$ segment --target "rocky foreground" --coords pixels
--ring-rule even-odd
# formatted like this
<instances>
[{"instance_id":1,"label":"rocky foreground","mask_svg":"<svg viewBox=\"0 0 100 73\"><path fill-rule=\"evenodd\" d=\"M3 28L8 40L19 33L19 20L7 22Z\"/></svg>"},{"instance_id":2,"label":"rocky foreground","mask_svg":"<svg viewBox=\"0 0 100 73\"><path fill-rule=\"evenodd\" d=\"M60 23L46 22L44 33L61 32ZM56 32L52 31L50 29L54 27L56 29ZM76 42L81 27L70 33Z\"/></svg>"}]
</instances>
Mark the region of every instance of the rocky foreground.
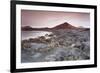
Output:
<instances>
[{"instance_id":1,"label":"rocky foreground","mask_svg":"<svg viewBox=\"0 0 100 73\"><path fill-rule=\"evenodd\" d=\"M22 40L21 58L21 62L23 63L30 62L42 62L57 61L64 61L79 60L86 60L90 59L90 30L77 30L73 29L75 30L65 29L61 29L57 30L50 30L52 31L49 31L53 33L49 35L47 34L44 36L43 36L36 38L31 38L27 40Z\"/></svg>"}]
</instances>

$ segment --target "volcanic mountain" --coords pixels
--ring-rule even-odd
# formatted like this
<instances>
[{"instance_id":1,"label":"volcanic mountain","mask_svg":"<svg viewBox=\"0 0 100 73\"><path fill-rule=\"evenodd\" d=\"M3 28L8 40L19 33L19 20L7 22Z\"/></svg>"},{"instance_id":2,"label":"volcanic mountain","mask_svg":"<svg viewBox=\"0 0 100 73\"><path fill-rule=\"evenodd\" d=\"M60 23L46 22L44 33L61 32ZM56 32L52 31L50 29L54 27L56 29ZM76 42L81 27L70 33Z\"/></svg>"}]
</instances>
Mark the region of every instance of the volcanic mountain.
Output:
<instances>
[{"instance_id":1,"label":"volcanic mountain","mask_svg":"<svg viewBox=\"0 0 100 73\"><path fill-rule=\"evenodd\" d=\"M77 29L81 30L79 29L84 30L89 30L89 28L84 28L76 27L66 22L61 24L60 24L52 28L44 27L46 28L34 28L30 26L25 26L21 28L23 31L29 31L38 30L36 31L41 30L39 31L44 30L42 31L52 30L65 29Z\"/></svg>"},{"instance_id":2,"label":"volcanic mountain","mask_svg":"<svg viewBox=\"0 0 100 73\"><path fill-rule=\"evenodd\" d=\"M63 23L52 28L55 29L76 29L78 27L73 26L70 24L66 22L64 23Z\"/></svg>"}]
</instances>

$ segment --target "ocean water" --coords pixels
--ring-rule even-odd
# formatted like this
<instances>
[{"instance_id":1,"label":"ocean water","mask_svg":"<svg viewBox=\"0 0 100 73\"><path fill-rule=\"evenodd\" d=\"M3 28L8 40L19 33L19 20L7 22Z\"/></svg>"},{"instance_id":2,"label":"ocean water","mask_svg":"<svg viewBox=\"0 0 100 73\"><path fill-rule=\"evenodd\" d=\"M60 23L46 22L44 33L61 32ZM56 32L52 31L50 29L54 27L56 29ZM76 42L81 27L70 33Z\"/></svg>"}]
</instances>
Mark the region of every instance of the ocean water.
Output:
<instances>
[{"instance_id":1,"label":"ocean water","mask_svg":"<svg viewBox=\"0 0 100 73\"><path fill-rule=\"evenodd\" d=\"M52 33L53 32L43 31L22 31L21 34L21 39L23 40L31 38L37 38L41 36L45 36L47 33L48 35Z\"/></svg>"}]
</instances>

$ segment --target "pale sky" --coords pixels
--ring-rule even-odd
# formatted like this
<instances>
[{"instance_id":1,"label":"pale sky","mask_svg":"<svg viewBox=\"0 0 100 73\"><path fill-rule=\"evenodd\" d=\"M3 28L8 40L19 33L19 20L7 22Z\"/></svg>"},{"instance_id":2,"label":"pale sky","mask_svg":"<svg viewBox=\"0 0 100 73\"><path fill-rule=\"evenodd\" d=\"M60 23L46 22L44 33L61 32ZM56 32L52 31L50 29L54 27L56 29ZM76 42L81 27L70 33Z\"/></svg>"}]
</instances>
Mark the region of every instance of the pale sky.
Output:
<instances>
[{"instance_id":1,"label":"pale sky","mask_svg":"<svg viewBox=\"0 0 100 73\"><path fill-rule=\"evenodd\" d=\"M67 22L72 25L75 26L80 27L78 26L86 27L90 27L90 14L88 13L82 13L68 12L63 12L49 11L43 11L29 10L21 10L21 25L24 26L30 26L34 28L38 28L49 27L50 28L56 26L65 22Z\"/></svg>"}]
</instances>

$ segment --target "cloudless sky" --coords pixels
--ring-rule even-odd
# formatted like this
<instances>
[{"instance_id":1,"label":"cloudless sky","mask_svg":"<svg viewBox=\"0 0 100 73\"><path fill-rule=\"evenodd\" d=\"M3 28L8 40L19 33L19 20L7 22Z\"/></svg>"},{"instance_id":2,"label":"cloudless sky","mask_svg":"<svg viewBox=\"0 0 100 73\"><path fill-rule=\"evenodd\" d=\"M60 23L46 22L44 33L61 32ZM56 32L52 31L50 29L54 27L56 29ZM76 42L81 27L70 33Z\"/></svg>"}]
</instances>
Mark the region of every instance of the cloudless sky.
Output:
<instances>
[{"instance_id":1,"label":"cloudless sky","mask_svg":"<svg viewBox=\"0 0 100 73\"><path fill-rule=\"evenodd\" d=\"M80 13L76 12L78 13L74 12L63 12L49 11L43 11L29 10L21 10L21 25L24 26L30 26L34 28L36 28L49 27L50 28L63 23L66 22L67 22L72 25L78 27L80 26L85 27L90 27L90 14L88 13Z\"/></svg>"}]
</instances>

